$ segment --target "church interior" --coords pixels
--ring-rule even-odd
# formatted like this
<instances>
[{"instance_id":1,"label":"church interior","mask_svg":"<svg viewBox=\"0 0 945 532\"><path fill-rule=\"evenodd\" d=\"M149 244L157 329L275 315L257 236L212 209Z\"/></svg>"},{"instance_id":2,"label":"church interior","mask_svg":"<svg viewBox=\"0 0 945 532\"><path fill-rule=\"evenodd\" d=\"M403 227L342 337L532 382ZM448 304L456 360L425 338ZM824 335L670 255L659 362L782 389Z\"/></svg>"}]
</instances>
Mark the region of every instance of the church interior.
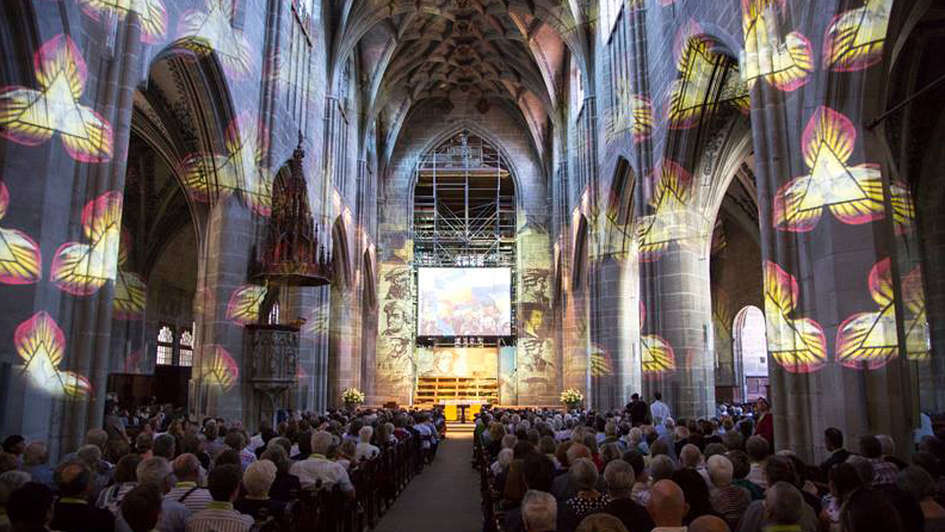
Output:
<instances>
[{"instance_id":1,"label":"church interior","mask_svg":"<svg viewBox=\"0 0 945 532\"><path fill-rule=\"evenodd\" d=\"M550 429L563 414L592 426L631 411L631 394L665 406L677 421L720 424L734 412L770 423L770 448L818 465L838 448L823 436L830 427L846 435L850 449L870 435L889 435L903 464L945 428L945 114L945 61L933 59L945 39L945 4L936 0L4 0L0 15L0 436L43 444L53 467L74 454L97 428L129 436L142 410L157 434L182 421L205 434L208 419L242 431L245 438L303 419L343 419L341 427L430 416L434 428L484 425L511 416ZM476 529L496 532L495 516L475 509ZM490 454L488 434L475 442L476 456ZM419 454L430 446L421 426ZM404 486L414 472L397 471Z\"/></svg>"}]
</instances>

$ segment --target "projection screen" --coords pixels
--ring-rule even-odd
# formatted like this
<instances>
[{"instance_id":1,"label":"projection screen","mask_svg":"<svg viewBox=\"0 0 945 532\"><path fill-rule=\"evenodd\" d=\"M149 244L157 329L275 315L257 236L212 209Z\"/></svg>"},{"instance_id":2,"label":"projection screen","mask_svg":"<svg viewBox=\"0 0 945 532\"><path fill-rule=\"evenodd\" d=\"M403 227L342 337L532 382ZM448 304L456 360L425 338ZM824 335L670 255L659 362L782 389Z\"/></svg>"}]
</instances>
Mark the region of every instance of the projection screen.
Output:
<instances>
[{"instance_id":1,"label":"projection screen","mask_svg":"<svg viewBox=\"0 0 945 532\"><path fill-rule=\"evenodd\" d=\"M418 336L503 336L511 334L511 268L488 268L475 267L471 268L418 268Z\"/></svg>"}]
</instances>

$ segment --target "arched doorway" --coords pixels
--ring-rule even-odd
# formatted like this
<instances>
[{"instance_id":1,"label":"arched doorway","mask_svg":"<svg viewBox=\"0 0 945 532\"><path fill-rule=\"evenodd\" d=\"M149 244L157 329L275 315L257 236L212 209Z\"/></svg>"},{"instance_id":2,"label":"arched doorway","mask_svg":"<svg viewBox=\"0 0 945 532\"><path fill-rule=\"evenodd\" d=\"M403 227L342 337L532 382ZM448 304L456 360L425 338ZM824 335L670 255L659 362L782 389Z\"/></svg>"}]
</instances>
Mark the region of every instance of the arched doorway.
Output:
<instances>
[{"instance_id":1,"label":"arched doorway","mask_svg":"<svg viewBox=\"0 0 945 532\"><path fill-rule=\"evenodd\" d=\"M757 307L750 305L744 307L738 312L732 325L733 337L734 371L736 382L736 395L733 399L737 402L752 402L761 397L768 397L768 374L766 328L764 313Z\"/></svg>"}]
</instances>

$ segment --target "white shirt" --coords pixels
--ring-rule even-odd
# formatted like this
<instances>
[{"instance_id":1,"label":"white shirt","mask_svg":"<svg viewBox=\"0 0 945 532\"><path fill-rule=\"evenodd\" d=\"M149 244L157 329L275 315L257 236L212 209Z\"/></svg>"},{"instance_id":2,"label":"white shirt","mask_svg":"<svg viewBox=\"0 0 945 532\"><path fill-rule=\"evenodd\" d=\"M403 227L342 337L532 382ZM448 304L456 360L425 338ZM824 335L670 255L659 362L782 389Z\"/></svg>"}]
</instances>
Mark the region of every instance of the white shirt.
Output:
<instances>
[{"instance_id":1,"label":"white shirt","mask_svg":"<svg viewBox=\"0 0 945 532\"><path fill-rule=\"evenodd\" d=\"M358 461L374 458L380 454L380 450L378 447L366 442L362 442L357 444L356 449L356 457Z\"/></svg>"},{"instance_id":2,"label":"white shirt","mask_svg":"<svg viewBox=\"0 0 945 532\"><path fill-rule=\"evenodd\" d=\"M297 476L303 489L315 488L320 479L323 489L330 489L337 484L341 490L347 493L353 492L354 488L343 465L326 459L322 454L312 454L309 458L295 463L290 469L290 473Z\"/></svg>"},{"instance_id":3,"label":"white shirt","mask_svg":"<svg viewBox=\"0 0 945 532\"><path fill-rule=\"evenodd\" d=\"M665 403L660 400L656 400L650 406L653 425L660 425L666 418L670 417L671 413L669 407Z\"/></svg>"}]
</instances>

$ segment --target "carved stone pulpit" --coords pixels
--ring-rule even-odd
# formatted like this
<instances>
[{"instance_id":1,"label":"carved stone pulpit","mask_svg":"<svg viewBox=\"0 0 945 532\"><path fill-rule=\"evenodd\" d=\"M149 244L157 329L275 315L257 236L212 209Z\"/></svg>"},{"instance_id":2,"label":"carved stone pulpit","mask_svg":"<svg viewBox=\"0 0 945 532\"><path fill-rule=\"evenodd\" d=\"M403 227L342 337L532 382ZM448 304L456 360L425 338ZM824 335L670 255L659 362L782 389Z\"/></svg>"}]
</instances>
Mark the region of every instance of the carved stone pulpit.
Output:
<instances>
[{"instance_id":1,"label":"carved stone pulpit","mask_svg":"<svg viewBox=\"0 0 945 532\"><path fill-rule=\"evenodd\" d=\"M246 359L248 382L252 385L253 395L251 409L252 417L248 420L254 431L259 420L267 419L275 425L276 412L280 409L289 407L288 392L296 386L297 382L299 331L297 327L286 325L266 325L257 324L245 326L246 338L249 355Z\"/></svg>"}]
</instances>

